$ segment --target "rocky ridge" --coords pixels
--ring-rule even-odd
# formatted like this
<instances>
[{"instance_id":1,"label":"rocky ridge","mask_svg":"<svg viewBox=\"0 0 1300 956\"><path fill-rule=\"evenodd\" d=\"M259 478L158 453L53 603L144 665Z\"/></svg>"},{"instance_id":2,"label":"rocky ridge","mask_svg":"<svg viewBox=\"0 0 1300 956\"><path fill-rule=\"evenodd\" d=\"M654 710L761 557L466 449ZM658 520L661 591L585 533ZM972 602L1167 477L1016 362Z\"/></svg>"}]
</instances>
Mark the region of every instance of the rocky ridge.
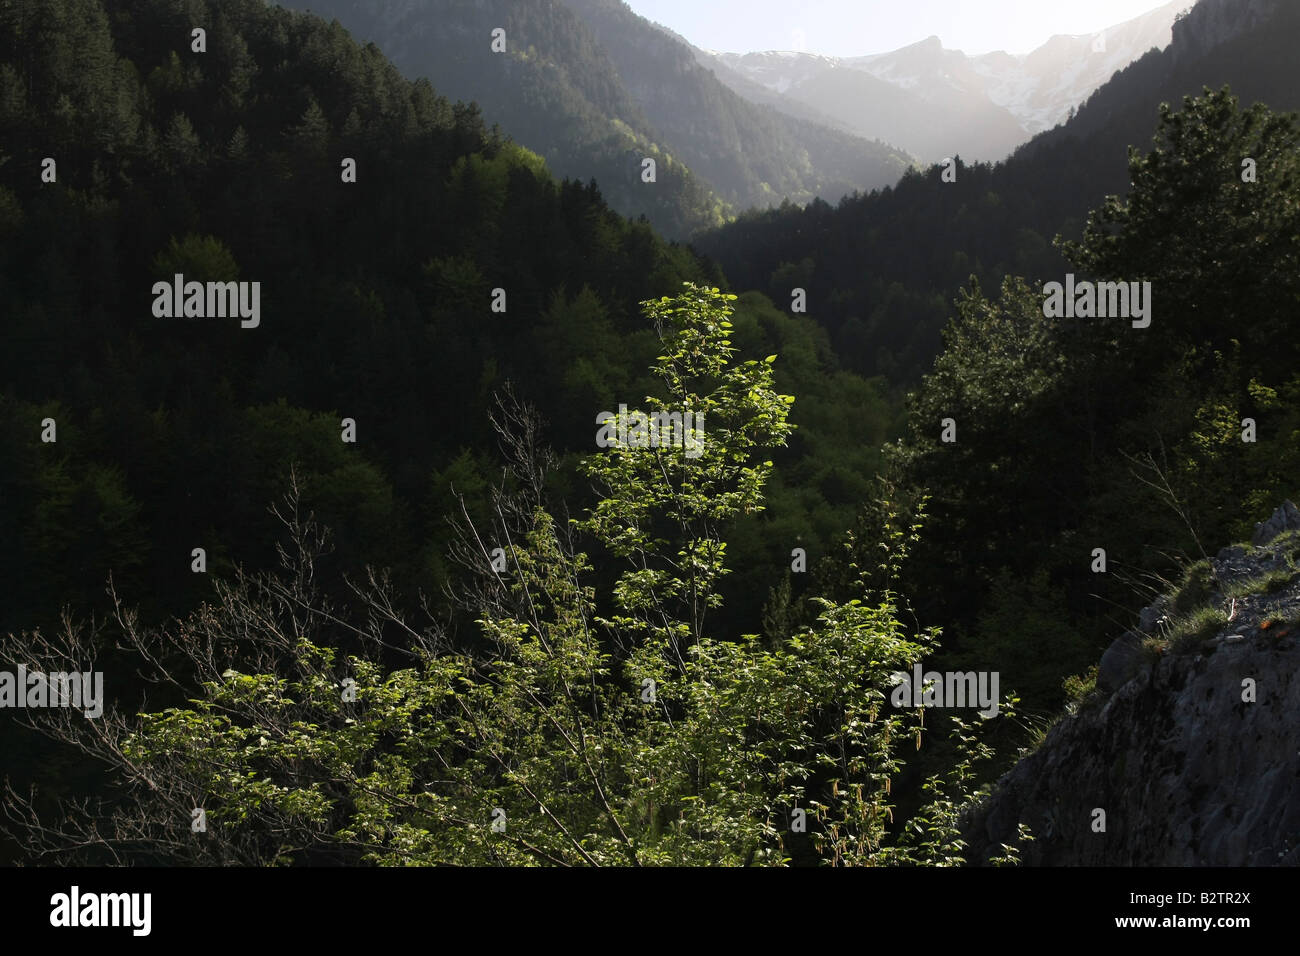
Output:
<instances>
[{"instance_id":1,"label":"rocky ridge","mask_svg":"<svg viewBox=\"0 0 1300 956\"><path fill-rule=\"evenodd\" d=\"M971 862L982 863L1016 841L1018 826L1024 824L1035 838L1021 847L1025 865L1247 866L1300 864L1300 511L1288 501L1256 529L1251 545L1230 546L1190 568L1182 586L1141 610L1138 627L1116 639L1098 664L1096 687L1051 728L1035 751L1022 758L967 815L962 829Z\"/></svg>"}]
</instances>

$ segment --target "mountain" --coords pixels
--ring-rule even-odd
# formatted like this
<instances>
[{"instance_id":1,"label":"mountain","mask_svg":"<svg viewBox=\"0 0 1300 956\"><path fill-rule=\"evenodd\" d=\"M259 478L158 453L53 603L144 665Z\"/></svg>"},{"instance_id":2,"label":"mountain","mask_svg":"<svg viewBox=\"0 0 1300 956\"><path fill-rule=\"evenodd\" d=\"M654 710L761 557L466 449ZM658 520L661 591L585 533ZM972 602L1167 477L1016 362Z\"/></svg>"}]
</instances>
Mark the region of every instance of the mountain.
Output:
<instances>
[{"instance_id":1,"label":"mountain","mask_svg":"<svg viewBox=\"0 0 1300 956\"><path fill-rule=\"evenodd\" d=\"M981 89L949 87L943 94L931 97L886 74L883 78L836 58L781 51L745 54L712 54L719 78L743 93L742 79L778 95L773 104L787 110L795 103L831 117L845 129L896 143L929 163L959 154L964 158L998 158L1027 137L1012 113L990 101ZM936 37L899 52L918 51L921 56L932 54L939 64L945 55Z\"/></svg>"},{"instance_id":2,"label":"mountain","mask_svg":"<svg viewBox=\"0 0 1300 956\"><path fill-rule=\"evenodd\" d=\"M1284 534L1257 546L1230 546L1203 563L1204 579L1163 597L1142 611L1143 628L1124 633L1102 657L1094 687L1050 730L1034 752L1017 763L967 815L963 832L971 858L980 862L1015 838L1022 823L1035 835L1023 854L1025 864L1056 866L1280 866L1300 864L1300 800L1296 800L1300 757L1294 743L1300 732L1300 579L1293 562L1300 554L1295 508L1288 501L1275 517L1289 512ZM1179 603L1206 611L1210 619L1231 603L1233 621L1200 631L1177 631L1168 616ZM1093 830L1097 807L1105 811L1105 834Z\"/></svg>"},{"instance_id":3,"label":"mountain","mask_svg":"<svg viewBox=\"0 0 1300 956\"><path fill-rule=\"evenodd\" d=\"M952 296L974 273L986 288L995 288L1008 273L1030 276L1061 275L1066 264L1051 244L1056 235L1077 236L1087 215L1108 194L1124 193L1128 185L1128 146L1147 148L1163 102L1177 104L1185 96L1229 83L1246 103L1261 101L1280 111L1300 107L1300 66L1289 45L1300 30L1300 8L1274 0L1203 0L1174 24L1170 47L1149 51L1094 92L1067 123L1038 135L1000 164L961 165L954 183L942 183L938 169L905 175L896 186L871 195L847 198L836 207L814 202L805 208L755 212L696 238L696 247L714 258L737 288L761 289L777 301L788 301L792 286L806 289L810 312L827 328L844 363L862 373L886 375L897 382L914 383L942 348L941 330L950 316Z\"/></svg>"},{"instance_id":4,"label":"mountain","mask_svg":"<svg viewBox=\"0 0 1300 956\"><path fill-rule=\"evenodd\" d=\"M334 570L358 574L368 562L392 568L394 579L436 593L447 572L453 489L481 505L498 478L492 397L509 390L545 421L544 442L562 455L590 448L596 414L648 395L661 339L637 303L680 291L683 280L721 287L726 277L681 245L664 241L647 223L618 216L590 184L556 181L535 154L498 136L474 108L452 104L421 81L408 80L373 46L360 46L339 25L256 0L199 0L183 10L167 0L37 0L0 9L0 267L6 345L0 357L0 572L25 586L0 591L0 630L50 625L58 607L96 607L109 572L123 597L147 602L146 613L188 607L208 594L207 578L175 558L202 544L214 575L236 563L253 571L277 560L264 520L296 461L305 502L335 529ZM817 555L867 495L895 409L881 387L839 370L824 332L809 316L790 315L754 294L737 300L732 338L747 359L781 353L777 386L800 396L797 440L772 455L783 466L764 512L740 523L732 543L738 594L765 594L772 560L789 557L788 536ZM191 281L245 281L259 288L259 324L159 313L150 289L179 272ZM191 17L208 24L205 52L190 49ZM57 441L44 443L39 425L47 417L57 422ZM344 416L356 422L357 442L339 441Z\"/></svg>"},{"instance_id":5,"label":"mountain","mask_svg":"<svg viewBox=\"0 0 1300 956\"><path fill-rule=\"evenodd\" d=\"M1249 519L1294 493L1300 466L1300 120L1214 92L1158 108L1227 78L1244 98L1285 109L1297 103L1299 9L1275 0L1205 0L1174 28L1174 43L1127 66L1060 129L1041 134L1005 162L916 171L874 193L750 213L690 249L612 211L594 184L556 181L540 157L325 20L254 0L35 0L0 6L0 288L7 348L0 351L0 540L0 665L101 664L116 716L156 711L136 725L48 713L53 742L24 727L36 711L0 720L9 825L25 822L28 782L44 804L0 857L40 863L45 848L100 850L83 826L128 839L131 862L159 851L214 862L457 862L471 843L496 860L483 809L510 806L511 830L556 863L669 841L654 862L756 862L730 821L776 843L759 863L806 859L829 829L815 812L801 844L773 825L796 802L844 813L841 848L881 844L858 826L915 797L928 761L963 790L965 763L943 745L916 750L877 696L893 666L941 637L937 665L996 674L1048 740L995 790L967 841L976 853L1031 826L1027 861L1294 861L1294 754L1296 571L1300 514L1286 506L1245 544L1196 562L1202 543L1250 539ZM517 25L578 24L559 43L594 69L567 79L534 49L492 60L507 81L537 67L536 108L552 100L618 109L650 129L681 81L656 78L602 31L622 29L617 5L584 6L591 30L566 5L520 4ZM703 387L717 444L677 482L634 478L663 470L664 454L590 456L599 410ZM1041 280L1065 271L1146 284L1149 326L1045 316ZM696 631L699 666L669 662L660 712L637 689L646 659L624 654ZM590 740L621 789L575 790L571 727L608 728ZM885 383L846 373L838 358L888 371L898 389L912 368L932 367L899 422ZM907 776L865 800L834 767L877 781L888 738L907 747ZM780 398L797 430L761 470ZM938 862L952 862L948 786L938 793ZM218 822L200 843L171 812L194 807ZM599 500L602 531L591 537L567 519ZM1009 758L1023 725L995 724L990 741ZM721 609L678 575L725 581ZM174 315L166 292L177 274L199 286ZM1113 841L1088 843L1094 807L1107 808ZM772 765L787 791L751 802ZM1078 707L1051 733L1045 718L1068 699ZM712 358L734 350L740 364L717 376ZM60 727L102 746L70 751ZM642 772L671 764L671 792ZM792 287L807 291L808 315L789 308ZM721 755L703 784L698 753ZM305 753L302 727L327 730ZM663 211L695 211L678 191ZM434 745L409 763L411 739Z\"/></svg>"},{"instance_id":6,"label":"mountain","mask_svg":"<svg viewBox=\"0 0 1300 956\"><path fill-rule=\"evenodd\" d=\"M330 552L315 583L344 595L343 577L364 580L367 566L386 568L406 596L440 595L459 569L452 554L460 505L486 521L502 474L493 400L517 396L543 423L529 436L561 458L547 488L582 508L592 485L568 468L574 451L590 452L598 413L653 395L661 335L637 303L682 291L683 281L721 287L726 278L687 249L612 211L592 184L556 181L537 155L501 137L475 108L449 102L422 80L407 80L373 45L361 46L338 24L256 0L39 0L0 6L0 299L6 307L0 377L0 577L23 584L0 590L0 633L53 632L63 610L80 618L112 612L106 582L147 621L187 612L211 597L214 580L275 566L279 537L267 510L295 486L304 511L331 527ZM767 594L774 567L789 567L791 542L823 555L866 496L896 410L880 387L838 369L824 332L807 316L793 316L754 294L736 300L730 339L745 360L780 353L775 387L797 396L798 439L772 453L783 473L767 487L767 509L734 521L728 587L744 597ZM67 779L86 768L7 718L0 723L6 773L21 790L36 775ZM752 601L735 600L709 616L720 632L752 633L763 624ZM135 670L104 651L115 706L132 707ZM201 291L186 294L184 315L159 309L156 285L180 274ZM227 283L252 302L257 321L246 327L214 287ZM473 621L449 620L447 629L472 642ZM193 23L206 24L203 51L192 48ZM18 850L0 840L0 862Z\"/></svg>"},{"instance_id":7,"label":"mountain","mask_svg":"<svg viewBox=\"0 0 1300 956\"><path fill-rule=\"evenodd\" d=\"M376 43L408 76L427 78L442 95L475 103L514 140L540 154L557 175L586 181L594 177L610 206L630 216L643 214L666 235L681 238L704 226L718 225L729 210L839 197L893 183L914 160L900 149L747 101L697 63L691 46L631 11L621 0L406 0L303 0L291 4L337 20L358 38ZM642 181L642 160L656 158L656 182ZM493 29L504 29L504 52L492 52Z\"/></svg>"},{"instance_id":8,"label":"mountain","mask_svg":"<svg viewBox=\"0 0 1300 956\"><path fill-rule=\"evenodd\" d=\"M797 53L701 54L702 61L715 64L718 77L744 95L756 85L776 95L775 104L796 103L830 117L852 131L894 143L931 162L959 154L965 159L999 160L1036 134L1057 125L1112 75L1148 51L1169 46L1173 21L1191 0L1175 0L1098 34L1055 36L1027 55L997 52L975 56L944 48L937 35L889 53L842 58Z\"/></svg>"},{"instance_id":9,"label":"mountain","mask_svg":"<svg viewBox=\"0 0 1300 956\"><path fill-rule=\"evenodd\" d=\"M844 64L851 69L860 69L921 96L928 102L944 102L955 96L977 96L1011 113L1028 136L1063 123L1072 109L1120 70L1151 49L1164 49L1170 44L1175 17L1192 6L1192 0L1172 0L1162 6L1123 23L1092 34L1054 36L1027 55L1012 55L1001 51L975 56L943 48L936 37L894 52L847 59Z\"/></svg>"},{"instance_id":10,"label":"mountain","mask_svg":"<svg viewBox=\"0 0 1300 956\"><path fill-rule=\"evenodd\" d=\"M182 602L202 592L201 578L171 558L204 538L210 567L275 559L257 530L293 456L320 509L333 515L348 560L364 561L387 549L411 555L405 574L429 571L419 543L441 536L443 502L429 491L466 450L491 448L487 419L463 409L509 381L548 414L558 443L590 439L587 420L639 377L655 353L634 303L692 280L712 279L688 251L617 215L585 184L555 182L537 157L493 134L476 110L455 106L326 22L252 0L222 0L183 12L168 0L41 0L0 12L0 284L8 349L0 350L0 525L10 546L0 552L0 573L32 575L31 584L0 597L0 628L13 626L36 608L100 599L109 569L122 589ZM262 313L256 329L217 319L161 318L150 308L152 283L174 275L257 282ZM356 455L340 456L336 411L361 423ZM48 415L58 421L58 440L44 456L28 425ZM208 23L205 53L190 51L190 15ZM356 182L340 179L341 156L356 160ZM53 183L28 174L56 158ZM590 347L605 356L598 372L584 363ZM490 308L496 287L506 295L500 312Z\"/></svg>"},{"instance_id":11,"label":"mountain","mask_svg":"<svg viewBox=\"0 0 1300 956\"><path fill-rule=\"evenodd\" d=\"M1193 9L1173 22L1171 45L1164 52L1149 51L1088 97L1070 121L1037 137L1025 148L1034 151L1073 140L1090 140L1100 135L1136 143L1161 102L1174 102L1205 87L1217 88L1227 84L1249 101L1261 101L1281 110L1300 107L1295 80L1300 72L1285 54L1286 42L1294 37L1297 9L1283 0L1200 0Z\"/></svg>"},{"instance_id":12,"label":"mountain","mask_svg":"<svg viewBox=\"0 0 1300 956\"><path fill-rule=\"evenodd\" d=\"M702 50L692 45L692 50L697 62L716 75L731 89L750 102L773 108L793 117L808 120L826 126L852 132L844 122L810 104L794 98L785 96L782 84L778 83L771 88L747 76L745 72L733 69L720 59L719 55ZM772 53L768 54L753 54L757 57L768 56L779 60L802 55L792 53ZM689 45L688 41L678 35L680 41ZM671 33L666 28L656 24L661 29Z\"/></svg>"},{"instance_id":13,"label":"mountain","mask_svg":"<svg viewBox=\"0 0 1300 956\"><path fill-rule=\"evenodd\" d=\"M908 395L908 436L898 444L887 482L898 498L927 498L925 533L905 582L921 620L940 621L963 670L995 670L1040 717L1050 713L1065 675L1085 669L1124 626L1123 610L1193 574L1207 544L1250 537L1242 516L1295 494L1300 352L1293 327L1300 302L1300 129L1292 112L1300 87L1290 44L1300 27L1300 9L1281 5L1218 45L1195 43L1215 27L1218 3L1205 2L1178 24L1171 49L1137 62L1096 95L1087 112L1098 113L1113 100L1133 110L1116 109L1096 134L1028 145L1004 165L960 170L955 184L931 173L909 178L889 195L773 219L744 238L767 243L795 234L802 241L773 253L772 291L797 276L815 318L847 320L832 335L838 346L870 339L878 352L927 331L916 326L931 315L908 307L955 294L931 369ZM1044 308L1049 283L1074 280L1132 283L1154 307L1143 326L1122 307L1059 318ZM1056 248L1062 262L1033 262L1043 212L1084 222ZM1230 604L1213 613L1187 605L1172 615L1188 631L1231 617ZM1240 97L1220 88L1176 99L1169 93L1233 77ZM944 292L939 277L963 266L974 276ZM893 255L909 235L914 256L920 264ZM1129 139L1125 124L1146 117L1142 137ZM1202 54L1182 57L1181 40ZM1091 201L1091 213L1069 212Z\"/></svg>"}]
</instances>

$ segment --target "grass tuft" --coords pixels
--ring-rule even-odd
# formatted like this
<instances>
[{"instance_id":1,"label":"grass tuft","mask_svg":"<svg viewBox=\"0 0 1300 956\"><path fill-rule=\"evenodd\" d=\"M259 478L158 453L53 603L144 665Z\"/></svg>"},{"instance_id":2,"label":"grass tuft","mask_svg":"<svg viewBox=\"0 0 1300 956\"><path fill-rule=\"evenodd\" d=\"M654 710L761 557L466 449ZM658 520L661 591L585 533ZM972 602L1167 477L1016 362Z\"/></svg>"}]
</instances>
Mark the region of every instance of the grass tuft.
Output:
<instances>
[{"instance_id":1,"label":"grass tuft","mask_svg":"<svg viewBox=\"0 0 1300 956\"><path fill-rule=\"evenodd\" d=\"M1191 613L1208 602L1216 584L1213 567L1208 560L1203 559L1192 564L1185 570L1182 582L1169 602L1171 617L1180 617Z\"/></svg>"},{"instance_id":2,"label":"grass tuft","mask_svg":"<svg viewBox=\"0 0 1300 956\"><path fill-rule=\"evenodd\" d=\"M1175 653L1183 653L1197 649L1202 642L1222 631L1229 622L1227 613L1219 607L1204 606L1185 614L1176 617L1160 644Z\"/></svg>"},{"instance_id":3,"label":"grass tuft","mask_svg":"<svg viewBox=\"0 0 1300 956\"><path fill-rule=\"evenodd\" d=\"M1239 598L1264 593L1271 594L1282 590L1296 577L1296 573L1289 569L1278 569L1258 576L1238 581L1224 588L1224 597Z\"/></svg>"}]
</instances>

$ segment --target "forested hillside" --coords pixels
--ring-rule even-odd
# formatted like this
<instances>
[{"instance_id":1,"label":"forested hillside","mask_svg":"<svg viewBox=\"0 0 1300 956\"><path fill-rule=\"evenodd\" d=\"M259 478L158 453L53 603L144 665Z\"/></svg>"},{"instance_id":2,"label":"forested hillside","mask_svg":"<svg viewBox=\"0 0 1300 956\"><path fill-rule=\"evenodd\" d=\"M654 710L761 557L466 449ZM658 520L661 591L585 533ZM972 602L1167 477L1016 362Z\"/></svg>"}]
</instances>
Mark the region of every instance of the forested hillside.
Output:
<instances>
[{"instance_id":1,"label":"forested hillside","mask_svg":"<svg viewBox=\"0 0 1300 956\"><path fill-rule=\"evenodd\" d=\"M1078 238L1088 211L1107 195L1127 190L1127 149L1147 147L1162 102L1178 103L1183 96L1227 84L1248 104L1258 100L1279 111L1300 108L1300 66L1289 49L1300 28L1300 9L1258 0L1254 16L1234 16L1235 4L1200 4L1175 25L1174 41L1166 51L1148 53L1098 90L1072 120L1035 138L1002 164L957 165L955 181L945 183L941 166L905 175L895 187L840 201L749 213L696 241L697 247L715 258L736 287L765 290L776 302L788 301L793 286L807 289L810 313L830 332L837 354L854 371L915 383L941 348L940 332L950 314L954 293L974 273L986 288L997 288L1006 274L1037 278L1062 274L1065 263L1053 246L1055 235Z\"/></svg>"},{"instance_id":2,"label":"forested hillside","mask_svg":"<svg viewBox=\"0 0 1300 956\"><path fill-rule=\"evenodd\" d=\"M1216 543L1248 538L1253 520L1293 492L1300 393L1293 323L1300 312L1300 132L1294 116L1274 114L1261 105L1246 111L1224 90L1166 109L1152 149L1134 154L1129 195L1110 199L1091 215L1080 242L1064 245L1070 273L1094 279L1150 282L1150 325L1117 317L1047 318L1041 280L1009 276L998 289L975 285L964 292L945 336L945 350L910 398L909 437L892 449L888 473L903 498L929 495L930 524L904 577L924 619L945 623L946 649L967 667L997 667L1035 709L1060 705L1062 668L1086 669L1153 595L1169 590Z\"/></svg>"},{"instance_id":3,"label":"forested hillside","mask_svg":"<svg viewBox=\"0 0 1300 956\"><path fill-rule=\"evenodd\" d=\"M727 88L696 61L689 46L630 11L620 0L539 0L527 4L502 0L421 0L396 4L374 0L298 0L290 4L338 20L361 41L374 41L408 76L428 78L445 96L476 103L515 140L542 155L557 175L596 181L612 208L631 216L645 214L656 228L671 238L685 238L698 229L721 224L725 214L820 196L834 200L854 190L867 190L893 183L913 160L898 149L750 103ZM656 183L642 182L643 159L656 158ZM494 54L491 39L496 28L505 31L501 52Z\"/></svg>"},{"instance_id":4,"label":"forested hillside","mask_svg":"<svg viewBox=\"0 0 1300 956\"><path fill-rule=\"evenodd\" d=\"M361 49L337 27L250 1L184 10L162 0L116 5L112 18L93 0L11 8L2 38L3 292L8 307L0 379L4 386L4 572L29 584L6 592L0 622L12 628L48 619L64 601L81 608L100 602L109 572L123 593L169 610L190 604L206 587L188 568L191 548L205 546L213 570L274 558L261 521L296 459L312 491L312 503L341 536L340 559L347 568L382 559L412 584L439 581L451 487L478 489L491 477L490 396L507 382L549 422L546 438L562 450L590 446L597 412L640 397L657 339L637 318L634 302L707 273L687 251L610 212L592 187L553 180L535 156L487 131L477 112L449 104L423 83L403 81L373 48ZM814 324L749 297L738 319L737 339L756 355L783 348L782 383L807 385L796 421L807 428L791 458L788 482L817 488L820 474L843 473L861 493L878 457L873 441L822 456L850 433L884 438L890 415L874 387L839 373ZM263 293L261 325L247 330L236 321L156 318L151 311L153 281L185 277L259 280ZM825 537L852 508L853 495L835 495L838 512L815 519ZM207 54L189 52L190 23L209 22ZM805 487L787 502L807 520L815 504ZM337 441L344 416L358 422L355 446ZM842 422L837 411L843 401L860 410L860 425ZM42 444L40 422L57 421L57 444ZM356 159L356 183L342 182L343 158ZM43 158L56 160L56 182L41 182Z\"/></svg>"},{"instance_id":5,"label":"forested hillside","mask_svg":"<svg viewBox=\"0 0 1300 956\"><path fill-rule=\"evenodd\" d=\"M780 118L757 128L685 65L659 88L653 71L682 52L611 2L356 5L407 55L444 47L456 83L496 63L500 113L454 102L327 19L252 0L38 0L0 8L0 541L0 732L6 860L193 864L950 865L962 862L960 810L978 785L1037 740L1060 708L1091 699L1098 657L1156 594L1178 594L1161 626L1191 641L1236 613L1205 549L1249 537L1253 520L1295 493L1300 429L1300 121L1286 112L1299 68L1285 48L1300 12L1258 0L1230 27L1220 0L1202 0L1165 54L1144 58L1100 91L1074 121L997 166L939 166L867 195L750 213L688 247L612 210L604 195L654 184L561 179L515 125L561 115L575 156L633 158L661 122L742 181L783 171ZM924 665L999 676L974 728L899 702L900 676ZM14 712L12 673L53 665L101 670L107 685L102 723L66 707ZM1141 315L1051 312L1046 282L1122 282ZM722 207L660 145L671 231L716 219ZM1038 821L1000 819L993 862L1015 863ZM665 437L648 440L650 421L698 422ZM606 150L585 138L622 121ZM490 51L495 27L506 29L508 55Z\"/></svg>"},{"instance_id":6,"label":"forested hillside","mask_svg":"<svg viewBox=\"0 0 1300 956\"><path fill-rule=\"evenodd\" d=\"M777 302L798 286L846 365L917 383L909 407L910 437L892 450L886 479L901 497L930 495L931 524L907 580L928 620L943 623L954 663L1019 671L1026 703L1044 713L1061 702L1063 670L1085 668L1152 594L1166 588L1214 542L1242 538L1253 516L1292 492L1286 476L1295 432L1288 324L1296 314L1293 125L1233 106L1226 93L1208 95L1185 117L1162 115L1162 100L1176 113L1203 82L1232 83L1232 92L1280 111L1296 107L1300 73L1286 46L1300 28L1300 10L1262 0L1239 9L1209 0L1177 23L1172 47L1138 61L1097 92L1071 123L1039 137L1002 165L958 167L955 181L944 181L942 167L904 177L895 189L842 202L751 214L697 243L716 256L733 282L764 288ZM1148 330L1099 331L1099 323L1043 319L1043 282L1062 281L1067 271L1094 278L1152 281L1157 316ZM1094 573L1092 552L1100 547L1109 561L1107 573ZM957 423L956 443L941 440L947 419Z\"/></svg>"},{"instance_id":7,"label":"forested hillside","mask_svg":"<svg viewBox=\"0 0 1300 956\"><path fill-rule=\"evenodd\" d=\"M359 47L339 26L252 0L178 5L168 0L46 0L4 9L0 47L0 293L6 305L5 346L0 356L0 573L21 584L0 595L0 631L54 628L64 607L77 616L110 609L106 584L149 619L186 611L211 594L211 579L275 564L277 537L266 508L280 500L296 467L306 508L333 531L333 554L316 572L335 586L371 565L390 569L409 603L440 595L451 577L448 553L460 493L481 514L503 472L491 423L496 395L534 405L545 425L538 438L563 455L592 448L596 414L645 397L660 339L635 304L688 280L722 281L687 250L610 211L596 186L555 180L538 157L488 129L477 110L448 102L423 81L405 81L374 47ZM724 585L756 600L727 610L751 618L767 595L772 555L788 564L792 547L824 552L866 494L895 414L881 387L839 370L824 335L808 317L788 315L753 294L737 304L734 340L752 358L779 352L778 385L800 394L797 441L776 452L783 466L764 513L738 517L732 547L739 569ZM186 280L259 282L261 321L246 329L238 318L158 317L153 286L180 273ZM562 467L550 486L579 504L590 492ZM193 25L206 24L205 51L193 50ZM194 573L195 548L205 551L206 573Z\"/></svg>"}]
</instances>

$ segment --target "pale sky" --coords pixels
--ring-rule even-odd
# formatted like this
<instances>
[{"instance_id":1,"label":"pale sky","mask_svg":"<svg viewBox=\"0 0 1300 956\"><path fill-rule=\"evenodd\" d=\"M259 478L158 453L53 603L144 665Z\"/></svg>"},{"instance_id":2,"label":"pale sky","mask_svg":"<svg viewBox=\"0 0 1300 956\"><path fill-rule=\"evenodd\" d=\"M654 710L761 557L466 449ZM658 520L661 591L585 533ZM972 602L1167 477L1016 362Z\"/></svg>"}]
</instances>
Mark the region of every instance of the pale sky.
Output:
<instances>
[{"instance_id":1,"label":"pale sky","mask_svg":"<svg viewBox=\"0 0 1300 956\"><path fill-rule=\"evenodd\" d=\"M849 56L890 51L937 34L945 47L975 55L1000 49L1010 53L1027 53L1055 34L1080 34L1097 32L1164 5L1167 0L625 0L636 13L672 29L700 48L732 52L802 49L809 53Z\"/></svg>"}]
</instances>

